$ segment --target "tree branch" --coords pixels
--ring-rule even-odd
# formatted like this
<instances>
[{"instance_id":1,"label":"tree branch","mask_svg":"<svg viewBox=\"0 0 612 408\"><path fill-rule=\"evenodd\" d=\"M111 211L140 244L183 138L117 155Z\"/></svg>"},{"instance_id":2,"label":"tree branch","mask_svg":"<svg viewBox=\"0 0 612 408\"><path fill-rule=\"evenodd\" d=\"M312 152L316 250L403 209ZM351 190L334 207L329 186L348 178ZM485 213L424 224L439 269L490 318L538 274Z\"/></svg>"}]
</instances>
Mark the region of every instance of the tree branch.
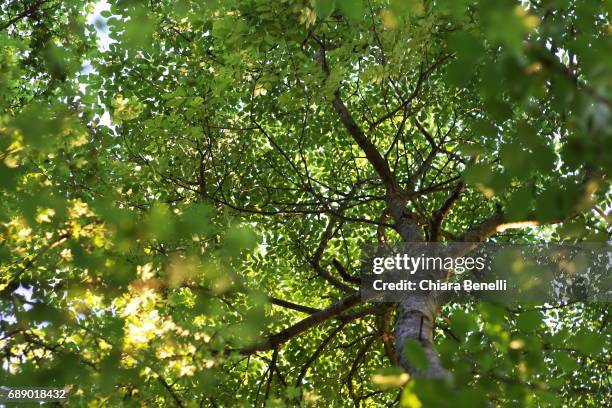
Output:
<instances>
[{"instance_id":1,"label":"tree branch","mask_svg":"<svg viewBox=\"0 0 612 408\"><path fill-rule=\"evenodd\" d=\"M399 111L408 107L408 106L414 99L419 93L423 83L424 83L434 70L442 64L451 57L454 55L452 54L444 55L436 61L426 70L420 72L417 82L414 89L410 95L398 106L394 109L373 122L369 129L372 130L380 124L396 115Z\"/></svg>"},{"instance_id":2,"label":"tree branch","mask_svg":"<svg viewBox=\"0 0 612 408\"><path fill-rule=\"evenodd\" d=\"M254 345L238 350L243 354L251 354L257 351L269 350L274 348L329 319L340 315L345 311L363 302L360 293L355 293L346 297L338 302L333 304L327 308L311 315L295 324L277 333L270 336L263 341ZM355 319L362 316L356 314L348 318Z\"/></svg>"},{"instance_id":3,"label":"tree branch","mask_svg":"<svg viewBox=\"0 0 612 408\"><path fill-rule=\"evenodd\" d=\"M399 188L392 174L387 162L382 156L375 146L368 138L356 122L341 98L340 91L338 88L334 93L334 98L332 105L342 123L355 142L359 145L366 155L367 159L382 179L388 190L395 191ZM315 53L315 60L320 66L326 78L329 76L329 67L326 60L326 48L324 43L315 38L319 46L319 50Z\"/></svg>"},{"instance_id":4,"label":"tree branch","mask_svg":"<svg viewBox=\"0 0 612 408\"><path fill-rule=\"evenodd\" d=\"M0 32L6 29L20 20L24 18L28 17L38 9L42 5L48 1L46 0L41 0L27 8L22 12L9 20L5 23L0 26Z\"/></svg>"},{"instance_id":5,"label":"tree branch","mask_svg":"<svg viewBox=\"0 0 612 408\"><path fill-rule=\"evenodd\" d=\"M434 214L431 221L430 225L430 233L429 240L433 242L437 241L439 234L441 225L443 218L448 214L454 203L459 199L460 195L463 190L464 186L463 182L459 182L450 194L442 205Z\"/></svg>"},{"instance_id":6,"label":"tree branch","mask_svg":"<svg viewBox=\"0 0 612 408\"><path fill-rule=\"evenodd\" d=\"M301 305L291 302L270 296L268 298L271 304L286 308L305 313L311 314L316 313L321 311L320 309L314 308L307 306Z\"/></svg>"},{"instance_id":7,"label":"tree branch","mask_svg":"<svg viewBox=\"0 0 612 408\"><path fill-rule=\"evenodd\" d=\"M348 110L341 98L339 90L334 93L335 97L332 104L335 110L344 126L355 141L365 153L368 160L382 179L388 190L395 191L399 189L395 179L391 172L387 162L382 156L373 143L369 140L365 134L357 124Z\"/></svg>"},{"instance_id":8,"label":"tree branch","mask_svg":"<svg viewBox=\"0 0 612 408\"><path fill-rule=\"evenodd\" d=\"M358 407L360 398L355 394L353 387L353 378L357 370L365 358L367 352L377 337L371 336L366 342L363 347L359 350L356 357L346 378L348 391L351 396L356 407Z\"/></svg>"},{"instance_id":9,"label":"tree branch","mask_svg":"<svg viewBox=\"0 0 612 408\"><path fill-rule=\"evenodd\" d=\"M341 322L338 327L331 332L319 345L312 355L302 367L298 376L296 380L295 386L298 387L301 385L302 380L306 374L309 368L316 359L320 356L324 349L346 325L346 322Z\"/></svg>"},{"instance_id":10,"label":"tree branch","mask_svg":"<svg viewBox=\"0 0 612 408\"><path fill-rule=\"evenodd\" d=\"M340 275L343 279L344 280L349 283L360 284L362 280L358 277L353 276L348 273L344 267L338 260L334 258L332 261L332 263Z\"/></svg>"}]
</instances>

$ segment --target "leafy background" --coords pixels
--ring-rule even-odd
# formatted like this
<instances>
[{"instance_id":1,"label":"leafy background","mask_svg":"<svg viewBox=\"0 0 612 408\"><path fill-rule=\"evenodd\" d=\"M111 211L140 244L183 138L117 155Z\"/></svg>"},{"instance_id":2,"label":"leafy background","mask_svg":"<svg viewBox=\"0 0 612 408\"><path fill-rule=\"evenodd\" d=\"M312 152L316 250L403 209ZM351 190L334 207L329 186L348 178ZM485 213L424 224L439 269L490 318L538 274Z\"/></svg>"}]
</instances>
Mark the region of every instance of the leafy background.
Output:
<instances>
[{"instance_id":1,"label":"leafy background","mask_svg":"<svg viewBox=\"0 0 612 408\"><path fill-rule=\"evenodd\" d=\"M442 305L433 326L433 339L442 364L452 374L448 382L422 378L399 368L394 342L395 305L362 304L355 290L361 244L402 240L397 221L389 211L389 185L401 186L404 207L422 239L431 241L580 242L609 240L611 199L607 175L612 163L610 1L431 1L325 0L129 1L36 0L0 2L0 338L2 361L0 384L12 386L71 386L70 406L402 406L406 407L545 406L606 406L611 401L610 309L608 304L511 305L487 303ZM422 343L408 341L400 351L417 371L430 364Z\"/></svg>"}]
</instances>

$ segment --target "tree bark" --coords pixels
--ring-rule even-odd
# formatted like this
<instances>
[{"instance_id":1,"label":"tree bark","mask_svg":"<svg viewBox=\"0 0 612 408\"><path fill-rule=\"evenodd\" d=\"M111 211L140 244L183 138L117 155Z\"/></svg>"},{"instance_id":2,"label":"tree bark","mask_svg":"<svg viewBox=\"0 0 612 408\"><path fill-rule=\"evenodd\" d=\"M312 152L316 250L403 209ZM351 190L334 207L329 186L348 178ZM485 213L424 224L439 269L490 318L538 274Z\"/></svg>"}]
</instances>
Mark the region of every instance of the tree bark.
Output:
<instances>
[{"instance_id":1,"label":"tree bark","mask_svg":"<svg viewBox=\"0 0 612 408\"><path fill-rule=\"evenodd\" d=\"M417 293L404 300L398 304L397 313L397 318L395 330L395 335L397 359L400 365L409 373L414 377L445 380L449 378L449 373L441 364L438 356L433 344L433 328L436 314L437 304L434 294L430 293ZM410 339L419 342L422 346L427 358L427 367L423 369L416 369L406 357L404 351L404 343Z\"/></svg>"},{"instance_id":2,"label":"tree bark","mask_svg":"<svg viewBox=\"0 0 612 408\"><path fill-rule=\"evenodd\" d=\"M399 303L397 307L397 318L395 328L395 345L397 356L397 360L402 367L414 377L438 379L447 379L449 375L448 371L442 367L433 344L433 329L437 308L437 304L435 292L428 293L414 293ZM422 241L418 227L405 207L405 199L391 196L388 200L388 208L396 224L396 229L406 243ZM407 358L404 352L405 342L410 339L415 340L421 344L426 355L428 363L426 369L417 369Z\"/></svg>"}]
</instances>

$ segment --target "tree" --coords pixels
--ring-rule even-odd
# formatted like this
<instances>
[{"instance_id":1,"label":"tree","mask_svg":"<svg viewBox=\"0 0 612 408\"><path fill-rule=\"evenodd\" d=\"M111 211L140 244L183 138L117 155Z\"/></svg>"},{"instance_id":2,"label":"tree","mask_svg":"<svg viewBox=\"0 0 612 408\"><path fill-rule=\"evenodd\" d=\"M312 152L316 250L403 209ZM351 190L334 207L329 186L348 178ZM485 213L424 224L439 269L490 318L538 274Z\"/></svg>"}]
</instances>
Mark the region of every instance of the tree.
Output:
<instances>
[{"instance_id":1,"label":"tree","mask_svg":"<svg viewBox=\"0 0 612 408\"><path fill-rule=\"evenodd\" d=\"M611 116L609 1L388 1L360 0L206 1L114 2L90 24L85 21L97 12L86 1L42 1L2 3L2 135L1 340L4 384L72 386L71 405L216 406L487 406L601 406L609 396L610 310L607 304L508 305L488 303L439 305L430 295L413 296L397 304L364 302L359 291L358 270L361 244L387 242L580 242L609 240ZM96 44L95 31L109 36Z\"/></svg>"}]
</instances>

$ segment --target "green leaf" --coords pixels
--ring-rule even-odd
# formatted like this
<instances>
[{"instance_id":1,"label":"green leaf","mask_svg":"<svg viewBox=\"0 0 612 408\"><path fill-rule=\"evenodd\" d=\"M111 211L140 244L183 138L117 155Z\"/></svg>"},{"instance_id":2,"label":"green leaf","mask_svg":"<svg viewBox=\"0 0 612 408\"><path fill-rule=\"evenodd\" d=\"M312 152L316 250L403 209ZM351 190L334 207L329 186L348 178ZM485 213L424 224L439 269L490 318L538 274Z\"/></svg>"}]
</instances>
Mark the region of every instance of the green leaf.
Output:
<instances>
[{"instance_id":1,"label":"green leaf","mask_svg":"<svg viewBox=\"0 0 612 408\"><path fill-rule=\"evenodd\" d=\"M451 329L455 335L461 339L465 337L468 332L474 331L477 329L477 325L473 315L470 313L465 312L460 310L456 310L451 317Z\"/></svg>"},{"instance_id":2,"label":"green leaf","mask_svg":"<svg viewBox=\"0 0 612 408\"><path fill-rule=\"evenodd\" d=\"M422 0L391 0L390 4L391 10L399 15L421 15L424 11L424 6Z\"/></svg>"},{"instance_id":3,"label":"green leaf","mask_svg":"<svg viewBox=\"0 0 612 408\"><path fill-rule=\"evenodd\" d=\"M483 146L478 144L470 143L462 143L456 148L463 154L469 156L477 156L480 154L484 153L487 149Z\"/></svg>"},{"instance_id":4,"label":"green leaf","mask_svg":"<svg viewBox=\"0 0 612 408\"><path fill-rule=\"evenodd\" d=\"M464 172L463 175L465 182L471 185L484 184L491 179L492 173L490 165L483 163L478 163L470 165Z\"/></svg>"},{"instance_id":5,"label":"green leaf","mask_svg":"<svg viewBox=\"0 0 612 408\"><path fill-rule=\"evenodd\" d=\"M428 361L427 356L424 350L422 345L417 341L412 339L407 339L404 344L404 354L412 366L413 365L416 369L420 369L422 370L428 368Z\"/></svg>"},{"instance_id":6,"label":"green leaf","mask_svg":"<svg viewBox=\"0 0 612 408\"><path fill-rule=\"evenodd\" d=\"M183 213L179 219L178 229L183 235L196 234L205 235L210 233L215 229L211 222L215 213L213 208L207 205L201 204L196 204L190 206L183 211Z\"/></svg>"},{"instance_id":7,"label":"green leaf","mask_svg":"<svg viewBox=\"0 0 612 408\"><path fill-rule=\"evenodd\" d=\"M506 207L506 213L509 221L516 221L525 220L532 210L534 201L532 191L529 187L523 187L512 193Z\"/></svg>"},{"instance_id":8,"label":"green leaf","mask_svg":"<svg viewBox=\"0 0 612 408\"><path fill-rule=\"evenodd\" d=\"M524 331L534 331L541 327L542 321L542 316L541 312L537 311L528 311L521 313L517 320L517 327Z\"/></svg>"},{"instance_id":9,"label":"green leaf","mask_svg":"<svg viewBox=\"0 0 612 408\"><path fill-rule=\"evenodd\" d=\"M567 352L563 351L559 351L551 354L552 357L556 365L557 365L563 370L570 373L579 368L579 365L575 358L574 358Z\"/></svg>"},{"instance_id":10,"label":"green leaf","mask_svg":"<svg viewBox=\"0 0 612 408\"><path fill-rule=\"evenodd\" d=\"M449 64L447 70L447 74L446 79L449 84L459 87L465 87L474 74L475 61L465 60L458 59Z\"/></svg>"},{"instance_id":11,"label":"green leaf","mask_svg":"<svg viewBox=\"0 0 612 408\"><path fill-rule=\"evenodd\" d=\"M13 190L16 187L20 173L19 168L8 167L2 162L0 162L0 188L9 190Z\"/></svg>"},{"instance_id":12,"label":"green leaf","mask_svg":"<svg viewBox=\"0 0 612 408\"><path fill-rule=\"evenodd\" d=\"M240 252L246 249L252 249L255 245L257 241L257 237L251 230L241 227L235 226L230 228L225 239L225 245L224 250L229 254L233 256L237 256Z\"/></svg>"},{"instance_id":13,"label":"green leaf","mask_svg":"<svg viewBox=\"0 0 612 408\"><path fill-rule=\"evenodd\" d=\"M497 99L491 99L486 102L486 106L487 110L491 117L499 123L504 122L512 117L512 106L505 102L501 101Z\"/></svg>"},{"instance_id":14,"label":"green leaf","mask_svg":"<svg viewBox=\"0 0 612 408\"><path fill-rule=\"evenodd\" d=\"M452 399L452 406L459 408L477 408L481 407L484 408L488 406L488 402L484 391L479 389L462 390L455 395Z\"/></svg>"},{"instance_id":15,"label":"green leaf","mask_svg":"<svg viewBox=\"0 0 612 408\"><path fill-rule=\"evenodd\" d=\"M365 13L365 7L364 0L335 0L338 7L342 14L352 20L357 21L363 20Z\"/></svg>"},{"instance_id":16,"label":"green leaf","mask_svg":"<svg viewBox=\"0 0 612 408\"><path fill-rule=\"evenodd\" d=\"M172 238L174 235L174 229L173 216L166 204L160 203L156 203L151 210L147 223L148 228L153 238L162 241Z\"/></svg>"},{"instance_id":17,"label":"green leaf","mask_svg":"<svg viewBox=\"0 0 612 408\"><path fill-rule=\"evenodd\" d=\"M45 106L36 104L31 105L18 116L14 120L13 125L19 129L23 135L25 143L33 147L43 149L49 149L53 144L56 139L57 135L62 129L62 122L58 115Z\"/></svg>"},{"instance_id":18,"label":"green leaf","mask_svg":"<svg viewBox=\"0 0 612 408\"><path fill-rule=\"evenodd\" d=\"M525 177L529 174L530 166L530 156L526 149L516 142L511 143L507 143L500 148L500 159L505 169L512 175L520 178Z\"/></svg>"},{"instance_id":19,"label":"green leaf","mask_svg":"<svg viewBox=\"0 0 612 408\"><path fill-rule=\"evenodd\" d=\"M543 222L550 222L561 218L572 212L578 203L581 197L580 187L568 180L563 186L554 185L548 186L545 190L540 193L536 199L536 216Z\"/></svg>"},{"instance_id":20,"label":"green leaf","mask_svg":"<svg viewBox=\"0 0 612 408\"><path fill-rule=\"evenodd\" d=\"M571 343L579 350L583 353L588 354L595 355L600 354L603 350L606 344L606 340L605 335L593 331L581 330L571 339Z\"/></svg>"},{"instance_id":21,"label":"green leaf","mask_svg":"<svg viewBox=\"0 0 612 408\"><path fill-rule=\"evenodd\" d=\"M494 124L487 120L483 119L477 119L473 125L473 129L474 135L478 137L478 138L482 137L488 140L496 141L498 134L498 129L494 125Z\"/></svg>"},{"instance_id":22,"label":"green leaf","mask_svg":"<svg viewBox=\"0 0 612 408\"><path fill-rule=\"evenodd\" d=\"M450 49L457 54L459 60L464 63L468 63L475 62L483 56L484 48L482 43L475 35L470 32L464 31L458 31L449 36L448 42Z\"/></svg>"},{"instance_id":23,"label":"green leaf","mask_svg":"<svg viewBox=\"0 0 612 408\"><path fill-rule=\"evenodd\" d=\"M336 0L316 0L314 4L314 8L316 13L319 18L324 19L328 18L332 13L335 9L336 5Z\"/></svg>"}]
</instances>

